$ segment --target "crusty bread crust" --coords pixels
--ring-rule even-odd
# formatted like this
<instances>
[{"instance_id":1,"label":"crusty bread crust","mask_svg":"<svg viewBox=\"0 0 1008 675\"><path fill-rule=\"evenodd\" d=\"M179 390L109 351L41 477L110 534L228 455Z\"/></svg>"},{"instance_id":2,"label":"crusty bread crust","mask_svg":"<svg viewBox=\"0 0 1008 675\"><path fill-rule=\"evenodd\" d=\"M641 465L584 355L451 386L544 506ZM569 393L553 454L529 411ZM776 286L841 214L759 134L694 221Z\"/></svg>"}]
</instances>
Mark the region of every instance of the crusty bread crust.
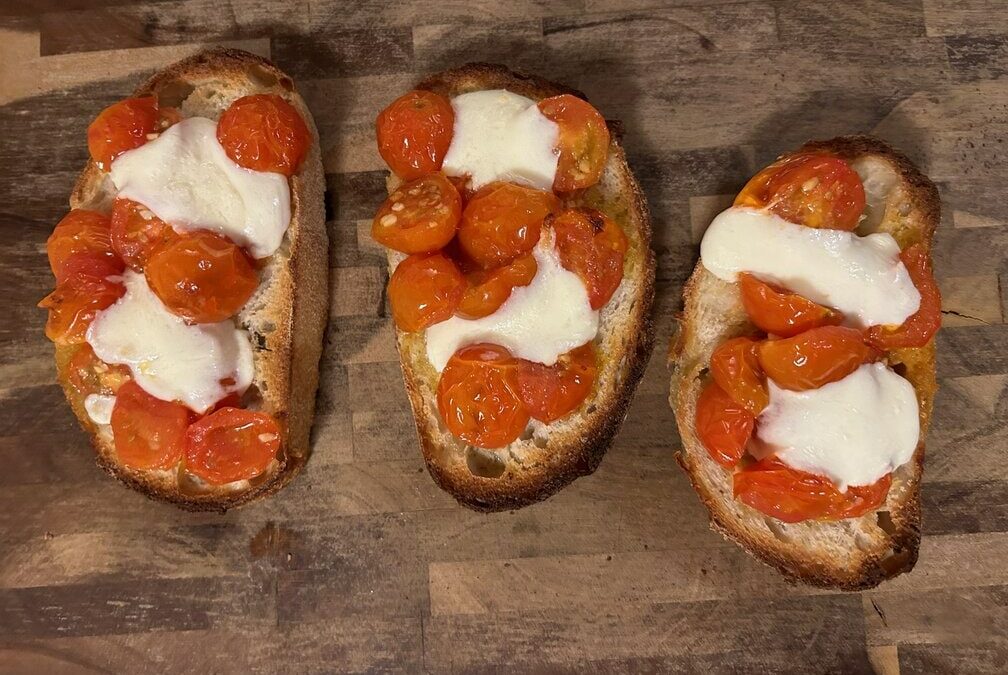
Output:
<instances>
[{"instance_id":1,"label":"crusty bread crust","mask_svg":"<svg viewBox=\"0 0 1008 675\"><path fill-rule=\"evenodd\" d=\"M920 349L901 349L890 352L889 364L914 385L919 403L921 439L913 459L893 473L893 485L883 507L858 519L830 522L780 523L733 499L730 473L712 461L696 435L694 423L696 405L713 349L728 337L750 333L755 329L745 315L736 285L714 278L699 261L684 290L684 311L670 348L671 382L670 404L675 411L684 447L676 456L711 515L711 527L790 579L817 586L850 590L872 588L882 581L912 569L917 559L920 537L920 484L924 455L924 443L936 388L934 340ZM801 150L830 151L850 161L860 174L879 178L870 182L880 194L868 194L869 207L875 215L862 227L871 231L888 231L903 248L920 241L929 249L940 215L939 191L908 159L880 140L866 136L853 136L806 144Z\"/></svg>"},{"instance_id":2,"label":"crusty bread crust","mask_svg":"<svg viewBox=\"0 0 1008 675\"><path fill-rule=\"evenodd\" d=\"M438 375L426 359L423 333L396 332L403 374L427 468L437 484L466 506L479 511L497 511L521 507L547 498L577 478L594 472L626 415L628 405L647 364L653 341L651 313L654 290L654 258L650 246L651 230L646 201L627 164L620 142L618 125L609 122L612 137L608 160L601 182L568 201L571 206L591 206L604 212L622 226L629 240L623 283L602 311L598 338L599 372L596 389L576 412L547 426L533 420L530 432L504 449L489 451L470 448L443 428L434 398ZM470 91L501 88L537 100L562 93L585 98L581 93L536 77L517 74L500 65L474 63L426 78L417 86L449 97ZM390 272L403 256L389 252ZM390 192L398 183L390 176Z\"/></svg>"},{"instance_id":3,"label":"crusty bread crust","mask_svg":"<svg viewBox=\"0 0 1008 675\"><path fill-rule=\"evenodd\" d=\"M185 509L223 511L278 491L298 473L309 455L309 435L314 409L323 332L328 316L328 242L324 220L324 182L318 136L313 118L290 78L269 61L251 53L233 49L206 50L168 66L136 89L134 96L156 95L162 104L179 107L185 115L219 116L231 101L248 94L270 93L282 96L298 110L312 134L311 149L296 174L290 178L292 217L284 242L262 270L259 290L238 315L237 322L251 334L254 353L255 376L252 388L256 408L270 413L279 421L283 437L277 460L259 478L223 486L212 486L198 482L179 471L140 471L119 464L109 425L97 425L88 417L81 400L69 385L64 368L72 347L56 347L58 378L76 416L91 438L100 466L121 481L151 498L169 502ZM70 199L70 208L88 208L108 213L115 193L107 174L90 161L78 178Z\"/></svg>"}]
</instances>

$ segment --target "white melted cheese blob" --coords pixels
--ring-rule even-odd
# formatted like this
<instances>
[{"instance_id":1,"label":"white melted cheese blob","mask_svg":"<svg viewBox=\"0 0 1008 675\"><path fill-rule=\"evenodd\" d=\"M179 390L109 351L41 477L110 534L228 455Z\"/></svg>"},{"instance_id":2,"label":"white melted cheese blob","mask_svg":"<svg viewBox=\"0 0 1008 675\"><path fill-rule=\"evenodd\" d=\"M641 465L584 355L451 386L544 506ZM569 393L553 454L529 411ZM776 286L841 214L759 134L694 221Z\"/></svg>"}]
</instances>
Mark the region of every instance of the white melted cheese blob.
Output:
<instances>
[{"instance_id":1,"label":"white melted cheese blob","mask_svg":"<svg viewBox=\"0 0 1008 675\"><path fill-rule=\"evenodd\" d=\"M552 232L545 232L533 252L538 266L536 275L528 286L514 288L508 299L492 315L472 320L455 316L426 328L426 355L437 371L441 372L455 351L467 345L485 342L501 346L509 350L513 356L552 366L560 356L594 339L598 330L599 312L591 308L587 292L581 278L563 267L556 251Z\"/></svg>"},{"instance_id":2,"label":"white melted cheese blob","mask_svg":"<svg viewBox=\"0 0 1008 675\"><path fill-rule=\"evenodd\" d=\"M187 325L183 319L169 312L148 286L143 275L128 270L124 276L126 292L117 302L97 314L87 332L86 338L98 357L107 363L127 365L138 385L153 396L163 400L178 400L200 414L232 391L244 391L252 382L254 371L252 350L247 333L236 328L232 321L205 324ZM230 378L234 385L224 386L220 381Z\"/></svg>"},{"instance_id":3,"label":"white melted cheese blob","mask_svg":"<svg viewBox=\"0 0 1008 675\"><path fill-rule=\"evenodd\" d=\"M774 454L787 465L799 470L827 477L844 493L848 486L869 486L911 459L918 444L920 431L917 399L912 384L881 363L863 365L843 379L812 390L802 391L784 390L768 379L769 404L757 419L756 433L759 457Z\"/></svg>"},{"instance_id":4,"label":"white melted cheese blob","mask_svg":"<svg viewBox=\"0 0 1008 675\"><path fill-rule=\"evenodd\" d=\"M813 301L840 311L852 325L861 328L874 325L901 324L919 309L920 296L899 256L900 248L888 233L877 233L862 237L847 231L811 228L791 223L768 211L743 207L732 207L718 215L710 225L701 244L701 260L706 269L722 280L735 283L739 272L749 272L762 280L782 286Z\"/></svg>"},{"instance_id":5,"label":"white melted cheese blob","mask_svg":"<svg viewBox=\"0 0 1008 675\"><path fill-rule=\"evenodd\" d=\"M256 258L268 257L279 248L290 221L290 194L286 177L278 173L254 171L239 166L230 159L216 138L216 122L203 117L191 117L173 125L156 138L139 147L124 153L112 162L110 174L119 196L137 201L178 230L208 229L226 236L249 251Z\"/></svg>"},{"instance_id":6,"label":"white melted cheese blob","mask_svg":"<svg viewBox=\"0 0 1008 675\"><path fill-rule=\"evenodd\" d=\"M95 423L101 425L106 425L110 424L112 411L116 400L116 396L97 394L89 394L84 401L84 407L90 419Z\"/></svg>"},{"instance_id":7,"label":"white melted cheese blob","mask_svg":"<svg viewBox=\"0 0 1008 675\"><path fill-rule=\"evenodd\" d=\"M451 100L455 115L453 137L443 163L443 171L450 176L470 175L473 190L495 181L506 181L526 185L543 190L551 190L557 169L558 155L555 150L559 133L558 125L540 112L535 101L502 89L471 92L457 96Z\"/></svg>"}]
</instances>

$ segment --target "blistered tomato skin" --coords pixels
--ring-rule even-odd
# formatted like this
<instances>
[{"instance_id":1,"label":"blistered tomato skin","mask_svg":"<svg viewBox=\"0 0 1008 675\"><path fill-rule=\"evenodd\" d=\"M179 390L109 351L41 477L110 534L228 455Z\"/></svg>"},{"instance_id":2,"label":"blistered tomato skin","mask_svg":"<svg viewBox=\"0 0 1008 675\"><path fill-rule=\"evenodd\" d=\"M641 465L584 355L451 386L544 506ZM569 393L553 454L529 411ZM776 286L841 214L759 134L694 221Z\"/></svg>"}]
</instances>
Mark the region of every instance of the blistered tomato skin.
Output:
<instances>
[{"instance_id":1,"label":"blistered tomato skin","mask_svg":"<svg viewBox=\"0 0 1008 675\"><path fill-rule=\"evenodd\" d=\"M106 276L120 273L125 268L113 249L110 234L110 222L108 216L92 211L74 208L56 226L47 241L46 249L52 271L58 283L66 279L76 265L70 259L86 257L90 260L89 267L96 272L104 270ZM75 267L80 268L79 260Z\"/></svg>"},{"instance_id":2,"label":"blistered tomato skin","mask_svg":"<svg viewBox=\"0 0 1008 675\"><path fill-rule=\"evenodd\" d=\"M432 252L443 248L454 238L461 216L462 205L459 193L454 184L441 173L433 173L401 186L382 204L372 223L372 237L384 246L408 254Z\"/></svg>"},{"instance_id":3,"label":"blistered tomato skin","mask_svg":"<svg viewBox=\"0 0 1008 675\"><path fill-rule=\"evenodd\" d=\"M506 265L489 271L477 269L467 274L467 287L455 312L461 317L469 319L481 318L492 314L506 302L515 288L526 286L531 283L537 272L538 265L533 255L527 255L516 259Z\"/></svg>"},{"instance_id":4,"label":"blistered tomato skin","mask_svg":"<svg viewBox=\"0 0 1008 675\"><path fill-rule=\"evenodd\" d=\"M769 397L764 375L759 363L759 341L744 336L727 340L716 348L712 354L710 368L713 379L736 403L742 406L754 416L758 416L769 403Z\"/></svg>"},{"instance_id":5,"label":"blistered tomato skin","mask_svg":"<svg viewBox=\"0 0 1008 675\"><path fill-rule=\"evenodd\" d=\"M878 355L876 351L864 343L861 332L856 329L838 326L827 326L807 331L791 338L763 341L759 347L759 363L765 374L781 388L796 391L815 389L832 382L840 380L852 373L863 364L876 359Z\"/></svg>"},{"instance_id":6,"label":"blistered tomato skin","mask_svg":"<svg viewBox=\"0 0 1008 675\"><path fill-rule=\"evenodd\" d=\"M589 187L599 181L607 160L610 136L605 120L597 110L584 100L568 94L543 99L538 104L541 113L559 126L558 149L559 157L557 171L553 185L554 190L561 193Z\"/></svg>"},{"instance_id":7,"label":"blistered tomato skin","mask_svg":"<svg viewBox=\"0 0 1008 675\"><path fill-rule=\"evenodd\" d=\"M579 407L592 390L597 374L597 361L593 345L589 343L561 356L555 365L549 366L520 359L518 365L518 385L522 400L531 417L548 424L567 415Z\"/></svg>"},{"instance_id":8,"label":"blistered tomato skin","mask_svg":"<svg viewBox=\"0 0 1008 675\"><path fill-rule=\"evenodd\" d=\"M741 273L738 282L744 308L751 321L759 328L770 334L781 337L792 337L810 329L828 325L839 325L843 319L842 314L811 301L799 295L766 283L747 273Z\"/></svg>"},{"instance_id":9,"label":"blistered tomato skin","mask_svg":"<svg viewBox=\"0 0 1008 675\"><path fill-rule=\"evenodd\" d=\"M217 126L217 138L229 157L238 165L251 170L278 173L289 177L296 173L311 145L311 134L305 122L295 107L276 94L256 94L237 99L222 115Z\"/></svg>"},{"instance_id":10,"label":"blistered tomato skin","mask_svg":"<svg viewBox=\"0 0 1008 675\"><path fill-rule=\"evenodd\" d=\"M881 350L924 346L931 340L941 325L941 300L939 288L934 278L928 253L924 246L917 244L909 247L901 253L900 257L921 297L919 310L899 326L872 326L866 332L866 342Z\"/></svg>"},{"instance_id":11,"label":"blistered tomato skin","mask_svg":"<svg viewBox=\"0 0 1008 675\"><path fill-rule=\"evenodd\" d=\"M458 306L467 287L467 282L454 262L441 253L411 255L400 263L391 276L388 287L388 296L392 314L398 329L409 332L418 331L451 317Z\"/></svg>"},{"instance_id":12,"label":"blistered tomato skin","mask_svg":"<svg viewBox=\"0 0 1008 675\"><path fill-rule=\"evenodd\" d=\"M213 485L221 485L241 480L251 479L264 473L276 457L281 443L281 430L276 420L266 413L224 406L190 425L185 435L185 467L187 471Z\"/></svg>"},{"instance_id":13,"label":"blistered tomato skin","mask_svg":"<svg viewBox=\"0 0 1008 675\"><path fill-rule=\"evenodd\" d=\"M116 253L133 271L142 271L154 249L165 240L176 235L174 230L143 205L135 201L118 197L114 202L111 218L111 244Z\"/></svg>"},{"instance_id":14,"label":"blistered tomato skin","mask_svg":"<svg viewBox=\"0 0 1008 675\"><path fill-rule=\"evenodd\" d=\"M393 172L403 180L410 181L440 170L452 140L454 125L454 111L448 99L430 91L414 90L398 98L379 114L376 123L376 131L379 153Z\"/></svg>"},{"instance_id":15,"label":"blistered tomato skin","mask_svg":"<svg viewBox=\"0 0 1008 675\"><path fill-rule=\"evenodd\" d=\"M746 453L747 444L753 433L755 422L754 416L742 406L737 403L715 382L711 381L703 389L698 399L695 414L695 426L697 435L711 458L725 468L733 468Z\"/></svg>"},{"instance_id":16,"label":"blistered tomato skin","mask_svg":"<svg viewBox=\"0 0 1008 675\"><path fill-rule=\"evenodd\" d=\"M586 208L567 209L547 222L555 231L557 249L561 262L566 269L576 274L584 282L592 309L599 309L607 303L622 281L625 256L628 246L628 241L620 226L600 211Z\"/></svg>"},{"instance_id":17,"label":"blistered tomato skin","mask_svg":"<svg viewBox=\"0 0 1008 675\"><path fill-rule=\"evenodd\" d=\"M131 98L118 102L104 109L88 127L87 136L88 147L91 157L102 169L107 171L116 157L124 152L143 145L149 140L148 135L159 131L162 127L156 98L152 97Z\"/></svg>"},{"instance_id":18,"label":"blistered tomato skin","mask_svg":"<svg viewBox=\"0 0 1008 675\"><path fill-rule=\"evenodd\" d=\"M49 311L45 332L47 338L58 344L77 344L85 341L86 332L97 313L115 303L126 292L124 287L120 282L89 274L77 273L69 276L57 285L56 289L42 300L38 306Z\"/></svg>"},{"instance_id":19,"label":"blistered tomato skin","mask_svg":"<svg viewBox=\"0 0 1008 675\"><path fill-rule=\"evenodd\" d=\"M186 431L192 416L192 412L182 404L160 400L147 393L136 382L130 381L119 387L111 417L111 422L116 452L122 464L130 468L143 470L156 469L168 469L176 465L182 457Z\"/></svg>"},{"instance_id":20,"label":"blistered tomato skin","mask_svg":"<svg viewBox=\"0 0 1008 675\"><path fill-rule=\"evenodd\" d=\"M478 190L466 204L458 234L458 242L464 254L485 270L499 267L531 252L539 240L544 219L560 208L560 201L551 193L509 183L492 183Z\"/></svg>"}]
</instances>

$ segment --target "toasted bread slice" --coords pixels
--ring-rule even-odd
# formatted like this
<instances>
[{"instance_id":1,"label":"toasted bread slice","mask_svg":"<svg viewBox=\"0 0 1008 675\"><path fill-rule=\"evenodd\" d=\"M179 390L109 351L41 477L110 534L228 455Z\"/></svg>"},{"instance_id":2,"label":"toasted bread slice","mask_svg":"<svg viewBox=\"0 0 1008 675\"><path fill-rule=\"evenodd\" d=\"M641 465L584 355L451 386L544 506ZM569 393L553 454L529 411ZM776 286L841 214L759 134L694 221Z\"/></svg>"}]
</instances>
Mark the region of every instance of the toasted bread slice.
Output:
<instances>
[{"instance_id":1,"label":"toasted bread slice","mask_svg":"<svg viewBox=\"0 0 1008 675\"><path fill-rule=\"evenodd\" d=\"M520 507L547 498L577 478L594 472L626 415L628 405L645 368L653 340L650 312L654 293L654 257L650 248L651 228L646 202L628 165L619 140L619 126L609 122L612 138L606 167L599 183L568 201L568 206L590 206L607 214L623 228L629 242L622 284L601 312L599 332L595 342L600 361L596 387L583 404L571 414L547 425L533 420L523 436L505 448L489 451L468 446L444 428L435 401L438 374L426 357L424 333L396 332L402 370L427 468L437 484L465 505L479 511L495 511ZM426 78L417 86L450 97L476 90L505 89L535 100L566 93L585 98L583 94L539 78L516 74L501 65L473 63ZM389 273L405 256L389 250ZM389 176L389 193L399 184L395 176Z\"/></svg>"},{"instance_id":2,"label":"toasted bread slice","mask_svg":"<svg viewBox=\"0 0 1008 675\"><path fill-rule=\"evenodd\" d=\"M313 416L323 332L328 312L328 243L324 220L324 183L317 132L311 115L290 78L270 62L254 54L232 49L214 49L186 58L161 70L135 91L134 96L157 96L161 104L178 107L184 117L203 116L216 120L234 100L247 94L270 93L281 95L298 110L312 133L312 147L296 175L290 178L292 218L283 243L261 271L260 288L235 319L238 325L249 332L254 352L255 378L246 398L251 400L249 407L270 413L279 421L283 436L278 456L264 474L253 479L220 486L207 485L178 470L136 470L123 466L117 459L110 425L96 425L85 412L82 400L69 385L65 367L74 347L56 346L57 373L71 407L92 440L99 465L120 480L148 496L192 510L223 510L275 492L297 474L309 455L309 432ZM110 212L116 191L107 174L90 161L78 179L69 202L71 207Z\"/></svg>"},{"instance_id":3,"label":"toasted bread slice","mask_svg":"<svg viewBox=\"0 0 1008 675\"><path fill-rule=\"evenodd\" d=\"M917 559L920 536L920 506L919 493L924 454L924 442L936 389L934 341L918 349L902 349L890 352L889 364L915 386L919 407L921 439L913 459L895 471L887 500L879 510L859 518L830 522L809 521L790 525L767 516L733 498L731 473L712 461L695 432L695 410L713 350L726 339L755 331L743 308L737 285L719 280L698 263L685 288L683 314L669 353L672 370L670 403L676 414L683 446L677 457L710 514L712 528L735 541L758 559L774 567L790 579L818 586L852 590L874 587L882 581L912 569ZM865 187L867 208L859 233L878 231L890 233L903 248L920 241L929 249L941 213L937 188L904 157L879 139L865 136L853 136L806 144L801 150L830 151L848 160L861 177Z\"/></svg>"}]
</instances>

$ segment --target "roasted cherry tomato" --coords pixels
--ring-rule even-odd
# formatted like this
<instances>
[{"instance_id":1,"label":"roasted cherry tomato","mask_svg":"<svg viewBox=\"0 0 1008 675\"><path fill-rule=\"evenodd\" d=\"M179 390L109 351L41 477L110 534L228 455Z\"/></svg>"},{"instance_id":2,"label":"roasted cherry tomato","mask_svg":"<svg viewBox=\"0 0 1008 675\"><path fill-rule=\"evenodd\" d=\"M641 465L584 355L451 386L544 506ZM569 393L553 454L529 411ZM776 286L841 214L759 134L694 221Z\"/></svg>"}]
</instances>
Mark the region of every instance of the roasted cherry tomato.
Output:
<instances>
[{"instance_id":1,"label":"roasted cherry tomato","mask_svg":"<svg viewBox=\"0 0 1008 675\"><path fill-rule=\"evenodd\" d=\"M577 274L584 283L593 309L599 309L607 303L621 283L625 255L628 245L627 239L619 225L602 213L593 209L580 208L566 210L550 220L556 236L556 244L561 262L565 268Z\"/></svg>"},{"instance_id":2,"label":"roasted cherry tomato","mask_svg":"<svg viewBox=\"0 0 1008 675\"><path fill-rule=\"evenodd\" d=\"M787 523L793 523L811 519L838 519L859 517L881 506L885 500L891 485L891 474L887 474L872 485L848 488L846 493L841 493L830 480L824 477L794 469L775 458L767 458L734 473L733 478L733 490L736 498L760 512Z\"/></svg>"},{"instance_id":3,"label":"roasted cherry tomato","mask_svg":"<svg viewBox=\"0 0 1008 675\"><path fill-rule=\"evenodd\" d=\"M779 287L766 283L747 273L741 273L739 277L739 286L744 307L749 318L756 326L770 334L783 337L791 337L808 330L827 325L837 325L844 319L842 314Z\"/></svg>"},{"instance_id":4,"label":"roasted cherry tomato","mask_svg":"<svg viewBox=\"0 0 1008 675\"><path fill-rule=\"evenodd\" d=\"M257 94L240 98L233 102L220 118L217 127L217 138L229 157L238 165L251 170L279 173L289 177L296 173L311 144L311 135L306 124L296 109L280 96L273 94Z\"/></svg>"},{"instance_id":5,"label":"roasted cherry tomato","mask_svg":"<svg viewBox=\"0 0 1008 675\"><path fill-rule=\"evenodd\" d=\"M63 371L67 380L78 396L82 399L92 394L112 395L131 377L129 369L125 366L108 364L99 359L89 344L83 342L76 346Z\"/></svg>"},{"instance_id":6,"label":"roasted cherry tomato","mask_svg":"<svg viewBox=\"0 0 1008 675\"><path fill-rule=\"evenodd\" d=\"M785 220L815 228L855 230L865 207L865 197L862 183L857 173L841 158L826 153L801 153L782 158L759 173L749 181L736 198L735 205L768 208Z\"/></svg>"},{"instance_id":7,"label":"roasted cherry tomato","mask_svg":"<svg viewBox=\"0 0 1008 675\"><path fill-rule=\"evenodd\" d=\"M277 422L270 414L225 406L201 418L190 426L185 435L185 450L186 470L213 485L220 485L236 481L250 479L262 474L276 457L281 441L281 431Z\"/></svg>"},{"instance_id":8,"label":"roasted cherry tomato","mask_svg":"<svg viewBox=\"0 0 1008 675\"><path fill-rule=\"evenodd\" d=\"M467 287L455 312L462 317L472 319L488 316L497 310L510 296L515 287L527 286L535 276L538 266L534 256L530 254L519 258L501 267L491 270L478 269L467 274Z\"/></svg>"},{"instance_id":9,"label":"roasted cherry tomato","mask_svg":"<svg viewBox=\"0 0 1008 675\"><path fill-rule=\"evenodd\" d=\"M409 332L418 331L451 317L458 306L467 287L467 282L453 261L440 253L412 255L398 264L390 279L387 292L393 317L399 329Z\"/></svg>"},{"instance_id":10,"label":"roasted cherry tomato","mask_svg":"<svg viewBox=\"0 0 1008 675\"><path fill-rule=\"evenodd\" d=\"M591 391L597 375L597 362L594 348L590 342L561 356L554 365L548 366L522 359L518 361L518 385L522 401L532 418L548 423L565 416L579 407Z\"/></svg>"},{"instance_id":11,"label":"roasted cherry tomato","mask_svg":"<svg viewBox=\"0 0 1008 675\"><path fill-rule=\"evenodd\" d=\"M119 388L111 416L111 423L116 451L119 459L125 466L136 469L167 469L176 465L183 455L186 432L192 416L191 411L180 403L161 400L144 391L135 381L128 381Z\"/></svg>"},{"instance_id":12,"label":"roasted cherry tomato","mask_svg":"<svg viewBox=\"0 0 1008 675\"><path fill-rule=\"evenodd\" d=\"M866 339L869 344L882 350L910 347L921 347L927 344L941 326L941 299L939 289L933 275L928 252L921 244L915 244L902 252L900 257L907 269L911 279L921 296L920 306L917 312L910 316L901 326L872 326L866 332Z\"/></svg>"},{"instance_id":13,"label":"roasted cherry tomato","mask_svg":"<svg viewBox=\"0 0 1008 675\"><path fill-rule=\"evenodd\" d=\"M168 239L155 248L146 266L145 275L151 289L170 311L192 323L209 323L222 321L237 313L254 293L258 285L258 276L253 262L243 250L225 237L208 231L194 231Z\"/></svg>"},{"instance_id":14,"label":"roasted cherry tomato","mask_svg":"<svg viewBox=\"0 0 1008 675\"><path fill-rule=\"evenodd\" d=\"M175 231L143 205L135 201L123 198L118 198L114 201L111 219L111 241L113 249L128 266L137 271L142 271L155 247L167 239L175 236Z\"/></svg>"},{"instance_id":15,"label":"roasted cherry tomato","mask_svg":"<svg viewBox=\"0 0 1008 675\"><path fill-rule=\"evenodd\" d=\"M505 348L488 344L477 344L460 349L452 357L441 374L437 390L438 409L447 427L455 436L472 445L484 448L496 448L506 446L517 438L528 424L529 414L521 398L518 376L518 361Z\"/></svg>"},{"instance_id":16,"label":"roasted cherry tomato","mask_svg":"<svg viewBox=\"0 0 1008 675\"><path fill-rule=\"evenodd\" d=\"M454 238L461 216L461 198L454 184L441 173L433 173L397 188L379 209L372 224L372 235L375 240L388 247L408 254L432 252L441 249Z\"/></svg>"},{"instance_id":17,"label":"roasted cherry tomato","mask_svg":"<svg viewBox=\"0 0 1008 675\"><path fill-rule=\"evenodd\" d=\"M819 388L826 384L840 380L852 373L863 364L877 358L877 353L864 343L861 332L856 329L838 326L825 326L807 331L791 338L763 341L759 347L759 361L764 373L780 387L784 389L799 391Z\"/></svg>"},{"instance_id":18,"label":"roasted cherry tomato","mask_svg":"<svg viewBox=\"0 0 1008 675\"><path fill-rule=\"evenodd\" d=\"M125 293L125 288L121 283L104 278L104 271L93 274L81 272L71 274L57 286L55 290L43 299L38 306L50 310L44 334L51 340L60 344L76 344L84 341L87 329L98 312L109 307ZM86 263L91 259L71 258L71 261Z\"/></svg>"},{"instance_id":19,"label":"roasted cherry tomato","mask_svg":"<svg viewBox=\"0 0 1008 675\"><path fill-rule=\"evenodd\" d=\"M710 369L713 379L736 403L742 406L754 416L758 416L769 402L768 392L765 377L760 366L758 357L759 341L746 337L737 337L725 341L715 349L711 356Z\"/></svg>"},{"instance_id":20,"label":"roasted cherry tomato","mask_svg":"<svg viewBox=\"0 0 1008 675\"><path fill-rule=\"evenodd\" d=\"M377 116L376 130L379 153L394 173L404 180L413 180L427 174L440 170L452 140L454 125L454 111L449 101L444 97L429 91L414 90L407 93L394 101Z\"/></svg>"},{"instance_id":21,"label":"roasted cherry tomato","mask_svg":"<svg viewBox=\"0 0 1008 675\"><path fill-rule=\"evenodd\" d=\"M543 115L555 122L559 128L558 148L559 158L553 189L557 192L566 192L589 187L599 181L607 160L610 136L605 120L597 110L584 100L568 94L548 98L539 102L538 106Z\"/></svg>"},{"instance_id":22,"label":"roasted cherry tomato","mask_svg":"<svg viewBox=\"0 0 1008 675\"><path fill-rule=\"evenodd\" d=\"M715 381L710 381L698 397L695 416L695 424L697 435L713 460L728 468L734 467L745 454L747 444L753 433L755 422L754 416L742 406L735 402Z\"/></svg>"},{"instance_id":23,"label":"roasted cherry tomato","mask_svg":"<svg viewBox=\"0 0 1008 675\"><path fill-rule=\"evenodd\" d=\"M68 276L68 262L71 258L85 256L91 259L90 267L96 271L104 269L108 271L103 276L119 274L125 268L114 252L110 236L110 222L108 217L97 212L74 208L56 226L47 241L46 247L51 269L58 283Z\"/></svg>"},{"instance_id":24,"label":"roasted cherry tomato","mask_svg":"<svg viewBox=\"0 0 1008 675\"><path fill-rule=\"evenodd\" d=\"M91 157L102 169L108 170L113 160L122 153L147 143L149 135L160 131L163 127L156 98L150 97L131 98L120 101L104 109L89 126L87 132L87 141Z\"/></svg>"},{"instance_id":25,"label":"roasted cherry tomato","mask_svg":"<svg viewBox=\"0 0 1008 675\"><path fill-rule=\"evenodd\" d=\"M530 252L539 240L542 224L547 215L559 209L560 201L551 193L509 183L492 183L478 190L466 204L458 234L459 243L463 252L485 270L498 267Z\"/></svg>"}]
</instances>

